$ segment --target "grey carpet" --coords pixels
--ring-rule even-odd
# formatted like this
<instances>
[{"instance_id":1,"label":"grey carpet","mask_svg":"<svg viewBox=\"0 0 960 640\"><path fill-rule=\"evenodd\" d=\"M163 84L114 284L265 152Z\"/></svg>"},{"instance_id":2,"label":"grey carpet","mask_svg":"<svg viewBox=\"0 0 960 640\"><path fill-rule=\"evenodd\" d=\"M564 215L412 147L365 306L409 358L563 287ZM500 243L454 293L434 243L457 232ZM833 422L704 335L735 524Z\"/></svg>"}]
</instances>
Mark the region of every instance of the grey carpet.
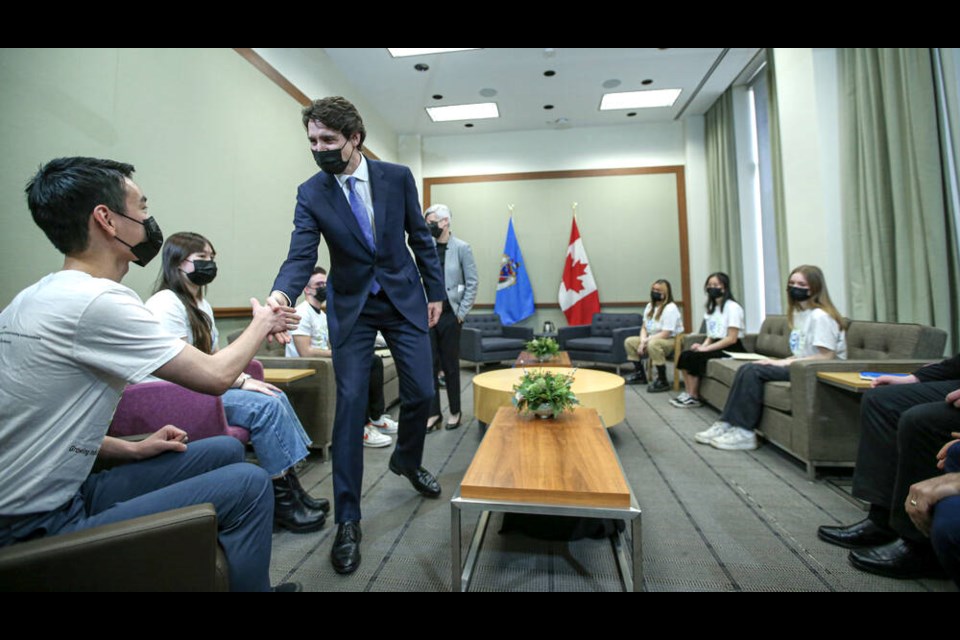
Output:
<instances>
[{"instance_id":1,"label":"grey carpet","mask_svg":"<svg viewBox=\"0 0 960 640\"><path fill-rule=\"evenodd\" d=\"M816 536L817 525L855 522L865 513L826 483L809 481L799 463L767 444L752 452L725 452L694 443L693 434L708 427L718 415L714 408L674 409L668 402L673 393L648 394L643 386L626 387L626 420L609 431L643 514L644 589L648 591L956 591L952 582L944 580L892 580L863 573L848 565L846 550L821 542ZM450 498L465 473L483 435L472 415L472 370L462 370L463 427L427 435L424 465L437 474L445 493L438 501L422 498L411 489L407 481L386 471L391 448L365 449L362 562L358 572L348 576L335 575L328 559L336 529L332 522L316 533L298 535L285 532L273 534L272 582L301 581L305 591L446 591L450 589ZM542 542L519 534L499 535L500 515L494 515L482 550L471 591L615 591L621 588L611 545L607 540L584 540L568 543ZM300 474L311 494L332 498L331 464L311 457ZM475 523L463 522L464 555Z\"/></svg>"}]
</instances>

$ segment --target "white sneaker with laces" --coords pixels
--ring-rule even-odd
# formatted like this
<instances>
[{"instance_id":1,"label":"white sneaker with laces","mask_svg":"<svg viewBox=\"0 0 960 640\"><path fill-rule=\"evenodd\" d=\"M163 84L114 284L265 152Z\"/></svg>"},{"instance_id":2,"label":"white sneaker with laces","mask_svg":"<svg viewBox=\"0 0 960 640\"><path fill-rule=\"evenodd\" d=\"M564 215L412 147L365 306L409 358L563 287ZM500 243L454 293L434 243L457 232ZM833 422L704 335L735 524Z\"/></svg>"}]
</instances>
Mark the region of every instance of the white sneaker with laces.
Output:
<instances>
[{"instance_id":1,"label":"white sneaker with laces","mask_svg":"<svg viewBox=\"0 0 960 640\"><path fill-rule=\"evenodd\" d=\"M714 448L725 450L755 450L758 446L756 435L754 431L738 427L731 427L722 435L713 439L710 443Z\"/></svg>"},{"instance_id":2,"label":"white sneaker with laces","mask_svg":"<svg viewBox=\"0 0 960 640\"><path fill-rule=\"evenodd\" d=\"M377 448L386 447L391 445L393 441L390 437L381 433L376 429L368 424L364 427L363 444L364 447Z\"/></svg>"},{"instance_id":3,"label":"white sneaker with laces","mask_svg":"<svg viewBox=\"0 0 960 640\"><path fill-rule=\"evenodd\" d=\"M710 444L712 440L726 433L732 427L729 423L717 420L711 427L704 431L696 433L694 437L695 441L702 444Z\"/></svg>"},{"instance_id":4,"label":"white sneaker with laces","mask_svg":"<svg viewBox=\"0 0 960 640\"><path fill-rule=\"evenodd\" d=\"M678 395L677 399L671 400L671 404L675 407L680 408L694 408L702 406L702 403L697 399L691 396L687 395L686 397L681 399Z\"/></svg>"},{"instance_id":5,"label":"white sneaker with laces","mask_svg":"<svg viewBox=\"0 0 960 640\"><path fill-rule=\"evenodd\" d=\"M398 422L393 420L389 414L383 414L378 420L369 420L368 425L374 427L382 434L392 435L398 433Z\"/></svg>"}]
</instances>

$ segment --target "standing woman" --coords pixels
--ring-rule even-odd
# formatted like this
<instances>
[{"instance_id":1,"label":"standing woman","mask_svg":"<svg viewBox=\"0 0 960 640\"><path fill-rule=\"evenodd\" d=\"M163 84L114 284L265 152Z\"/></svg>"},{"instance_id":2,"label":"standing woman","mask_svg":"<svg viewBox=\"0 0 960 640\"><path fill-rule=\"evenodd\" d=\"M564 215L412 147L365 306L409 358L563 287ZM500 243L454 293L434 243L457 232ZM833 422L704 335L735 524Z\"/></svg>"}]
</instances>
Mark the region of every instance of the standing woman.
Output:
<instances>
[{"instance_id":1,"label":"standing woman","mask_svg":"<svg viewBox=\"0 0 960 640\"><path fill-rule=\"evenodd\" d=\"M688 408L701 406L699 395L700 378L705 374L708 360L725 357L724 351L739 352L745 351L740 337L745 330L744 309L735 300L730 288L730 280L728 274L716 272L708 276L704 288L707 298L705 323L707 338L701 343L692 344L691 349L681 352L678 362L677 368L683 372L685 390L671 400L671 404L678 408Z\"/></svg>"},{"instance_id":2,"label":"standing woman","mask_svg":"<svg viewBox=\"0 0 960 640\"><path fill-rule=\"evenodd\" d=\"M788 381L790 377L790 365L794 362L808 360L846 359L845 322L830 299L822 271L817 266L803 265L794 269L789 276L787 290L789 298L788 323L791 330L789 340L792 356L784 359L763 360L741 366L738 370L720 418L708 429L695 435L696 442L727 450L751 450L757 448L756 429L760 421L763 405L764 384L769 381Z\"/></svg>"},{"instance_id":3,"label":"standing woman","mask_svg":"<svg viewBox=\"0 0 960 640\"><path fill-rule=\"evenodd\" d=\"M670 282L664 279L660 279L651 284L650 301L646 307L643 316L643 323L639 336L632 336L623 341L628 360L634 362L636 371L627 378L627 384L648 384L643 368L642 358L647 355L656 373L656 379L646 387L648 392L666 392L670 387L666 377L666 358L673 354L675 336L684 331L682 317L673 297Z\"/></svg>"},{"instance_id":4,"label":"standing woman","mask_svg":"<svg viewBox=\"0 0 960 640\"><path fill-rule=\"evenodd\" d=\"M474 304L479 282L478 273L471 247L467 242L453 236L450 229L451 213L448 207L441 203L428 208L425 213L425 220L435 241L438 254L443 271L446 296L443 302L443 311L437 324L430 329L434 368L434 397L427 425L427 432L438 430L443 417L441 413L438 374L443 371L450 412L445 428L449 430L459 427L461 423L459 349L462 323Z\"/></svg>"},{"instance_id":5,"label":"standing woman","mask_svg":"<svg viewBox=\"0 0 960 640\"><path fill-rule=\"evenodd\" d=\"M311 498L302 487L293 467L308 455L307 447L311 442L285 395L275 386L242 373L222 397L227 423L250 430L250 439L259 463L272 476L274 493L274 524L297 533L314 531L322 527L329 504L328 500ZM212 354L217 350L218 334L211 306L204 296L205 288L217 275L216 254L210 242L203 236L190 232L180 232L169 237L163 245L163 263L153 296L145 303L166 330L206 353Z\"/></svg>"}]
</instances>

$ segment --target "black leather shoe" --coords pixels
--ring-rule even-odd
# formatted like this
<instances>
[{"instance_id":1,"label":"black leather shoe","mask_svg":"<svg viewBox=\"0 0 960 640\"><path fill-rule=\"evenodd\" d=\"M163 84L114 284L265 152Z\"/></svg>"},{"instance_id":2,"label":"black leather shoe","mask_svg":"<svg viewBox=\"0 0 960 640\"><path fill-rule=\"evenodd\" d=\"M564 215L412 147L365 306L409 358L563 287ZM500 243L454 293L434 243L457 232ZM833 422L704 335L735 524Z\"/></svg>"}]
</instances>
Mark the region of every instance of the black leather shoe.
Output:
<instances>
[{"instance_id":1,"label":"black leather shoe","mask_svg":"<svg viewBox=\"0 0 960 640\"><path fill-rule=\"evenodd\" d=\"M289 474L273 480L274 498L275 503L274 514L274 525L296 533L306 533L319 530L325 522L325 515L323 511L310 509L302 503L292 485Z\"/></svg>"},{"instance_id":2,"label":"black leather shoe","mask_svg":"<svg viewBox=\"0 0 960 640\"><path fill-rule=\"evenodd\" d=\"M451 423L452 422L446 422L444 428L447 430L453 430L458 428L461 426L462 416L462 411L458 416L455 422Z\"/></svg>"},{"instance_id":3,"label":"black leather shoe","mask_svg":"<svg viewBox=\"0 0 960 640\"><path fill-rule=\"evenodd\" d=\"M644 385L649 384L646 375L642 372L636 372L626 377L625 383L629 385Z\"/></svg>"},{"instance_id":4,"label":"black leather shoe","mask_svg":"<svg viewBox=\"0 0 960 640\"><path fill-rule=\"evenodd\" d=\"M309 495L302 486L298 477L291 468L286 475L290 478L291 484L302 504L309 509L322 511L325 514L329 514L330 508L330 503L328 499L324 498L315 498Z\"/></svg>"},{"instance_id":5,"label":"black leather shoe","mask_svg":"<svg viewBox=\"0 0 960 640\"><path fill-rule=\"evenodd\" d=\"M856 549L849 552L849 561L854 567L867 572L898 579L941 578L948 577L939 563L931 546L899 539L893 542L880 546L864 549Z\"/></svg>"},{"instance_id":6,"label":"black leather shoe","mask_svg":"<svg viewBox=\"0 0 960 640\"><path fill-rule=\"evenodd\" d=\"M819 538L831 544L851 549L884 545L897 539L897 534L891 530L880 526L868 518L854 524L846 526L820 526L817 533Z\"/></svg>"},{"instance_id":7,"label":"black leather shoe","mask_svg":"<svg viewBox=\"0 0 960 640\"><path fill-rule=\"evenodd\" d=\"M338 574L351 574L359 567L361 559L360 546L362 535L359 521L348 521L338 525L337 534L331 552L331 562L334 569Z\"/></svg>"},{"instance_id":8,"label":"black leather shoe","mask_svg":"<svg viewBox=\"0 0 960 640\"><path fill-rule=\"evenodd\" d=\"M440 431L444 416L442 413L437 416L436 420L431 424L429 418L427 423L426 432L429 433Z\"/></svg>"},{"instance_id":9,"label":"black leather shoe","mask_svg":"<svg viewBox=\"0 0 960 640\"><path fill-rule=\"evenodd\" d=\"M302 592L302 587L301 583L297 582L285 582L287 583L282 583L275 586L270 589L274 592L282 593L287 592L287 593L294 592Z\"/></svg>"},{"instance_id":10,"label":"black leather shoe","mask_svg":"<svg viewBox=\"0 0 960 640\"><path fill-rule=\"evenodd\" d=\"M405 477L409 480L414 489L426 497L433 498L438 498L441 494L441 486L434 476L422 466L414 470L402 470L395 461L395 455L390 457L389 466L389 470L394 473Z\"/></svg>"}]
</instances>

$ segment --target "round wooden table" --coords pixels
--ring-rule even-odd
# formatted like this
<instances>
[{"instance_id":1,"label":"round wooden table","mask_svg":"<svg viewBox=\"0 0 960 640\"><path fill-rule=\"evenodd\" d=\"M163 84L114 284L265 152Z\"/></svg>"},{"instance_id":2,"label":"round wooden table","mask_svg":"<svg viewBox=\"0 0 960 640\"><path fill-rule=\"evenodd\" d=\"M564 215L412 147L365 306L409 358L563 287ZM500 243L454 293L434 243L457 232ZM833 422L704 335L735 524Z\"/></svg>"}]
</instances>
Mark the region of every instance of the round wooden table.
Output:
<instances>
[{"instance_id":1,"label":"round wooden table","mask_svg":"<svg viewBox=\"0 0 960 640\"><path fill-rule=\"evenodd\" d=\"M602 371L580 368L575 371L572 389L582 406L596 409L608 428L623 421L625 416L624 399L624 380L621 376ZM511 368L491 371L476 375L473 379L474 399L474 415L482 422L489 424L500 406L512 406L513 388L523 374L523 368ZM569 373L574 371L572 368L551 367L551 373Z\"/></svg>"}]
</instances>

